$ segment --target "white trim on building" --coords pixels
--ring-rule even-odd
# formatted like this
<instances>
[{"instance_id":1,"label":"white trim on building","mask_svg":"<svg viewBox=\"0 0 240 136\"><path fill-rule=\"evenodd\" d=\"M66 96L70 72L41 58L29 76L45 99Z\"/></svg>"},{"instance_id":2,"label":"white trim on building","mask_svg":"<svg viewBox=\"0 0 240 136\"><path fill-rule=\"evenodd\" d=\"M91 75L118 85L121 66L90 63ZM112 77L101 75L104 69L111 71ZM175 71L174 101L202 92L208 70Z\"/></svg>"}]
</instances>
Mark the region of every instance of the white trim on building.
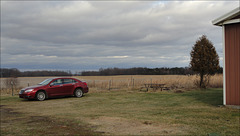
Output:
<instances>
[{"instance_id":1,"label":"white trim on building","mask_svg":"<svg viewBox=\"0 0 240 136\"><path fill-rule=\"evenodd\" d=\"M225 64L225 28L223 24L222 28L222 32L223 44L223 54L224 52L223 59L223 105L226 105L226 77L225 73L226 75Z\"/></svg>"},{"instance_id":2,"label":"white trim on building","mask_svg":"<svg viewBox=\"0 0 240 136\"><path fill-rule=\"evenodd\" d=\"M237 23L239 23L240 21L240 19L232 19L235 17L239 15L240 15L240 7L237 8L228 13L223 15L224 16L221 16L218 18L212 21L213 24L218 26L222 26L226 24Z\"/></svg>"},{"instance_id":3,"label":"white trim on building","mask_svg":"<svg viewBox=\"0 0 240 136\"><path fill-rule=\"evenodd\" d=\"M216 19L212 21L213 25L221 26L222 27L222 31L223 45L223 54L224 52L223 59L223 104L226 105L226 71L225 67L226 67L225 57L226 59L225 54L225 25L227 24L240 23L240 19L238 18L234 19L235 17L240 16L240 7L239 7L235 9L226 14L223 15Z\"/></svg>"}]
</instances>

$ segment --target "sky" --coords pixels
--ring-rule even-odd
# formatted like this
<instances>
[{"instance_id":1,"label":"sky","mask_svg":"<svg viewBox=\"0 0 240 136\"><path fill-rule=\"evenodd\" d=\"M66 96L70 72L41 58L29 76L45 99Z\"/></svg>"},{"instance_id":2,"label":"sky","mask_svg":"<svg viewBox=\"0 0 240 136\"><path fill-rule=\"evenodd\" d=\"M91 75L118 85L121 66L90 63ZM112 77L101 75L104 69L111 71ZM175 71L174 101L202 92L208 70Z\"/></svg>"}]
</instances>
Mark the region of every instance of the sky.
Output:
<instances>
[{"instance_id":1,"label":"sky","mask_svg":"<svg viewBox=\"0 0 240 136\"><path fill-rule=\"evenodd\" d=\"M223 51L222 50L222 27L212 25L213 20L234 9L239 6L239 1L214 1L204 0L198 1L191 0L187 1L89 1L1 1L1 68L17 68L22 71L31 70L65 70L78 71L97 70L101 68L111 68L116 67L121 68L144 67L152 68L163 67L185 67L189 66L190 58L190 52L193 46L200 36L205 35L212 42L215 47L220 59L220 66L222 66Z\"/></svg>"}]
</instances>

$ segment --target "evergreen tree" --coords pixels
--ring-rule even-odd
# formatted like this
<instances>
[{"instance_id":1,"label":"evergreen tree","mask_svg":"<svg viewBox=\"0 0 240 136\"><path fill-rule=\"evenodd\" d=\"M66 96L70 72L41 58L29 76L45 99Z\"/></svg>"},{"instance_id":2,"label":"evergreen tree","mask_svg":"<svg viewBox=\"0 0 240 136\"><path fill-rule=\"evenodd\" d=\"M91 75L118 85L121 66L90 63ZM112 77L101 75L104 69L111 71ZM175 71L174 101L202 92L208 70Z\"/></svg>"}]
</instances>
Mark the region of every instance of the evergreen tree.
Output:
<instances>
[{"instance_id":1,"label":"evergreen tree","mask_svg":"<svg viewBox=\"0 0 240 136\"><path fill-rule=\"evenodd\" d=\"M192 48L192 50L190 54L191 56L190 68L195 72L199 74L200 78L200 80L201 81L197 82L200 88L206 88L209 81L210 74L211 75L213 75L218 71L219 67L219 57L211 41L210 42L204 34L203 36L198 39Z\"/></svg>"}]
</instances>

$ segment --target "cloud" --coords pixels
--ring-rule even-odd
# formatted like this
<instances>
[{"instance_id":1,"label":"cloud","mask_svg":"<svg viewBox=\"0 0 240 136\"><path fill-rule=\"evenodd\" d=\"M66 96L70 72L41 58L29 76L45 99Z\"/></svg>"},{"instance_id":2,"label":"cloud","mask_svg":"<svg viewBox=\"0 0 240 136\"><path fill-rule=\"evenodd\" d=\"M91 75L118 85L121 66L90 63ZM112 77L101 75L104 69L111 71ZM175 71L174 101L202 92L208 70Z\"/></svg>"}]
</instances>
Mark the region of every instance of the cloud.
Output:
<instances>
[{"instance_id":1,"label":"cloud","mask_svg":"<svg viewBox=\"0 0 240 136\"><path fill-rule=\"evenodd\" d=\"M212 25L211 21L225 13L233 9L238 5L238 1L144 1L123 1L119 2L113 1L89 1L81 1L59 2L55 1L47 2L46 1L40 2L27 1L23 2L13 1L3 1L1 7L1 55L2 67L15 67L23 69L29 68L40 69L56 68L57 69L77 69L81 70L92 69L97 69L101 67L133 67L137 66L148 67L161 67L188 66L190 49L198 38L204 33L213 42L221 58L222 56L222 35L221 28Z\"/></svg>"}]
</instances>

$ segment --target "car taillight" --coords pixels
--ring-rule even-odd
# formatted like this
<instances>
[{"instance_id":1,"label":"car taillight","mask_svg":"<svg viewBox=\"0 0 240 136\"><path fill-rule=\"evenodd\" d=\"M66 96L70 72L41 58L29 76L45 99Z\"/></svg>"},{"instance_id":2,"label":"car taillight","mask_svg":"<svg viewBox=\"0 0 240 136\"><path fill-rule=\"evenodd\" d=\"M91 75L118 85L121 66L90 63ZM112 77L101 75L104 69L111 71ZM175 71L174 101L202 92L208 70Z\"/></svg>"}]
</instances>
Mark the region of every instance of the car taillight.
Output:
<instances>
[{"instance_id":1,"label":"car taillight","mask_svg":"<svg viewBox=\"0 0 240 136\"><path fill-rule=\"evenodd\" d=\"M87 86L87 83L85 82L82 83Z\"/></svg>"}]
</instances>

